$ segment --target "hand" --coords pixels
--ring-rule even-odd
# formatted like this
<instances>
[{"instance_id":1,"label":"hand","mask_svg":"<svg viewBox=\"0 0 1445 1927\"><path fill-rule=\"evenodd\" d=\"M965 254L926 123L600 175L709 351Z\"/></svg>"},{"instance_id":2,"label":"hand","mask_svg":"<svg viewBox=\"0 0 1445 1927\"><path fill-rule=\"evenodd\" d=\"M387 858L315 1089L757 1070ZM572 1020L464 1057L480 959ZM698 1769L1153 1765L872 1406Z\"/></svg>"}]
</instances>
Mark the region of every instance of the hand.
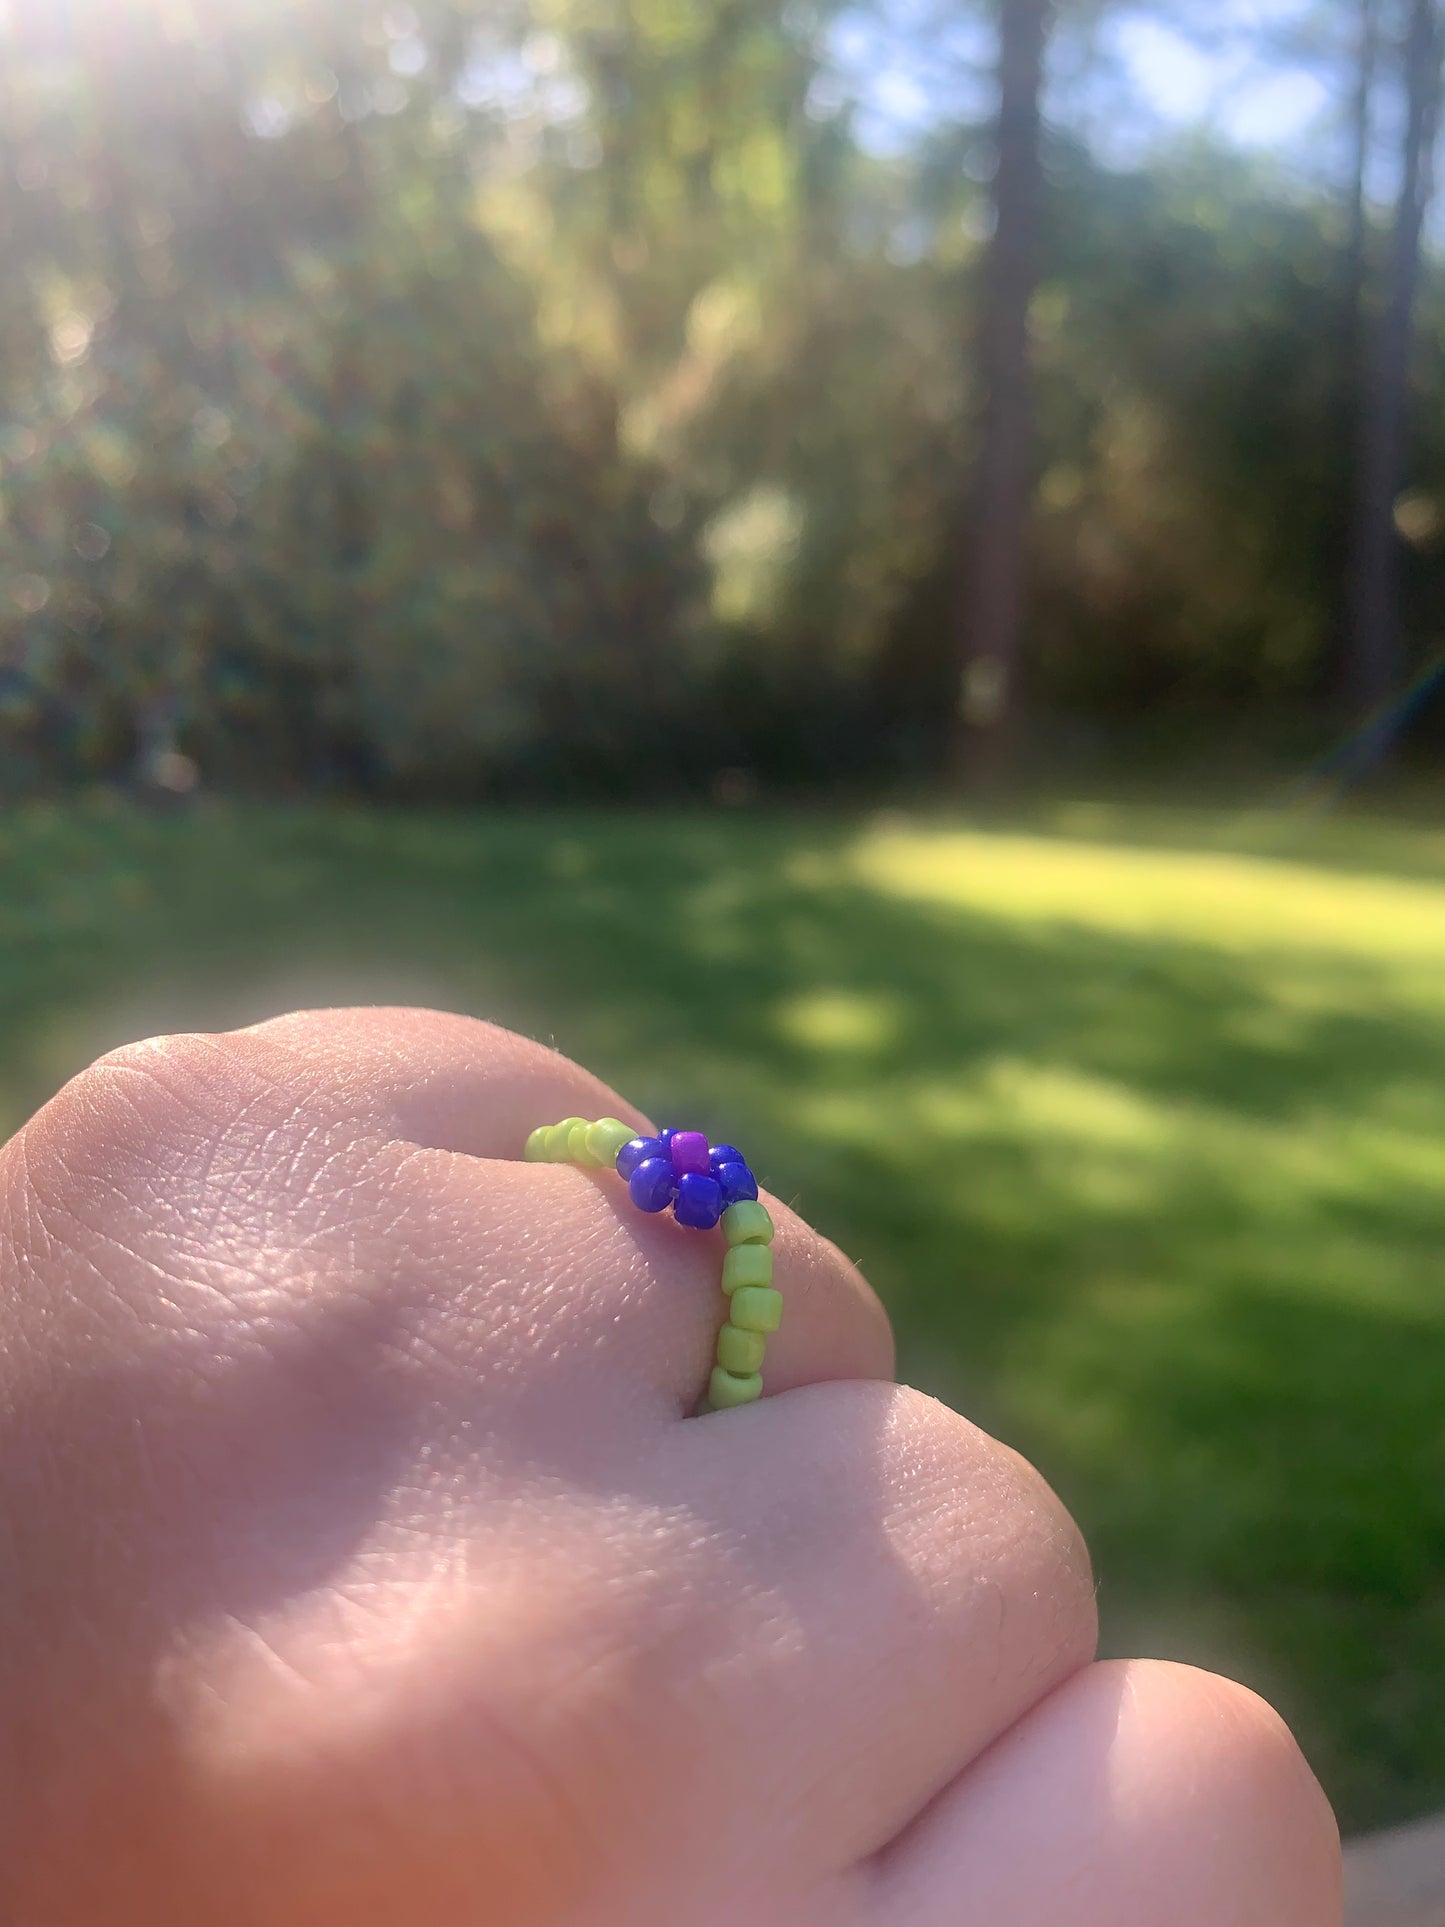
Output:
<instances>
[{"instance_id":1,"label":"hand","mask_svg":"<svg viewBox=\"0 0 1445 1927\"><path fill-rule=\"evenodd\" d=\"M111 1054L71 1083L0 1155L0 1919L22 1927L900 1927L1330 1927L1339 1920L1337 1845L1329 1809L1283 1726L1243 1688L1172 1665L1094 1665L1093 1583L1080 1537L1050 1490L1016 1455L937 1403L891 1383L892 1341L877 1300L839 1253L771 1199L786 1317L768 1352L769 1398L737 1413L687 1417L708 1373L720 1309L717 1241L634 1211L609 1175L518 1161L529 1129L572 1113L644 1121L575 1065L501 1030L423 1011L302 1014L234 1034L160 1039Z\"/></svg>"}]
</instances>

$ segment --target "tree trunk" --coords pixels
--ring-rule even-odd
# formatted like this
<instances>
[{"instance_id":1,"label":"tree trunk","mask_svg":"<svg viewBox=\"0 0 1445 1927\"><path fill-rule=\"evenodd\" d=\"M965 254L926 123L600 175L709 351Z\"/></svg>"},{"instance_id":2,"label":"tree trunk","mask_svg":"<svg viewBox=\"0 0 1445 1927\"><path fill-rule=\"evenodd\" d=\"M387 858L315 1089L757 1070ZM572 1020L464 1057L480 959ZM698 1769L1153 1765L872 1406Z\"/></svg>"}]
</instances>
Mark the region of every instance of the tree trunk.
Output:
<instances>
[{"instance_id":1,"label":"tree trunk","mask_svg":"<svg viewBox=\"0 0 1445 1927\"><path fill-rule=\"evenodd\" d=\"M1358 35L1354 92L1350 120L1352 147L1349 217L1344 263L1344 374L1350 386L1358 392L1365 293L1368 274L1367 182L1373 119L1373 94L1379 54L1379 0L1358 0Z\"/></svg>"},{"instance_id":2,"label":"tree trunk","mask_svg":"<svg viewBox=\"0 0 1445 1927\"><path fill-rule=\"evenodd\" d=\"M1361 422L1367 385L1366 346L1368 339L1366 320L1371 270L1367 185L1373 127L1374 92L1380 53L1380 0L1357 0L1357 36L1354 54L1354 86L1350 106L1351 164L1348 189L1346 238L1341 260L1331 453L1339 479L1322 532L1319 579L1334 591L1323 680L1326 694L1348 714L1354 706L1352 614L1353 574L1352 542L1356 519Z\"/></svg>"},{"instance_id":3,"label":"tree trunk","mask_svg":"<svg viewBox=\"0 0 1445 1927\"><path fill-rule=\"evenodd\" d=\"M979 363L983 402L968 573L960 606L958 642L963 664L954 739L956 776L967 783L987 786L1002 776L1013 715L1024 601L1027 540L1031 507L1032 405L1028 318L1038 272L1038 245L1042 198L1041 95L1053 0L999 0L999 94L993 203L995 224L986 267Z\"/></svg>"},{"instance_id":4,"label":"tree trunk","mask_svg":"<svg viewBox=\"0 0 1445 1927\"><path fill-rule=\"evenodd\" d=\"M1363 716L1385 704L1399 685L1402 663L1397 604L1398 541L1393 515L1406 459L1407 397L1423 224L1432 188L1432 156L1440 105L1442 38L1439 0L1413 0L1404 54L1407 109L1400 192L1394 225L1383 306L1376 330L1364 395L1355 522L1351 548L1349 693L1355 714Z\"/></svg>"}]
</instances>

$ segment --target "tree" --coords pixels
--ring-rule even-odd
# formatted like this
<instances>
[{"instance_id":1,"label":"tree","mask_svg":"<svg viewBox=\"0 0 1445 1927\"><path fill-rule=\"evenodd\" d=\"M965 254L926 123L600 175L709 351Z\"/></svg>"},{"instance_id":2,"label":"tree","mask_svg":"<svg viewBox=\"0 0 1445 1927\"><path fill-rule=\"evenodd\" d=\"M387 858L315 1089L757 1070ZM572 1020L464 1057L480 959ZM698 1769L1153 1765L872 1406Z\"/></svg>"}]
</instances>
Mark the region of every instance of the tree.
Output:
<instances>
[{"instance_id":1,"label":"tree","mask_svg":"<svg viewBox=\"0 0 1445 1927\"><path fill-rule=\"evenodd\" d=\"M1443 52L1442 23L1438 0L1411 0L1403 57L1406 108L1401 177L1383 299L1367 375L1361 429L1356 519L1351 553L1350 614L1350 696L1357 714L1366 715L1387 701L1399 685L1403 658L1397 608L1398 546L1395 512L1407 447L1407 403L1423 227L1433 185L1432 157L1439 117Z\"/></svg>"},{"instance_id":2,"label":"tree","mask_svg":"<svg viewBox=\"0 0 1445 1927\"><path fill-rule=\"evenodd\" d=\"M167 730L214 784L290 788L354 781L437 795L706 784L734 763L789 785L935 770L951 732L978 781L1004 770L1028 590L1026 679L1037 724L1086 752L1169 730L1213 744L1226 717L1262 735L1314 729L1351 516L1342 509L1350 290L1384 252L1363 188L1394 119L1382 97L1411 0L1300 0L1304 59L1356 77L1350 187L1284 183L1269 160L1193 133L1130 167L1090 150L1096 89L1070 94L1070 35L1105 17L1104 0L915 0L937 116L879 144L830 47L836 0L727 0L711 10L619 0L258 0L242 11L191 0L21 0L0 16L0 550L0 787L121 775ZM1409 488L1397 507L1421 609L1445 592L1445 366L1418 358ZM1420 328L1444 326L1445 277L1429 253L1417 261ZM1047 58L1052 86L1045 232L1038 90ZM962 450L975 460L975 516L962 528ZM972 24L941 64L932 23ZM1416 113L1417 191L1427 171L1427 115ZM987 68L1000 94L962 110Z\"/></svg>"},{"instance_id":3,"label":"tree","mask_svg":"<svg viewBox=\"0 0 1445 1927\"><path fill-rule=\"evenodd\" d=\"M1365 298L1369 266L1368 175L1372 143L1374 96L1380 41L1380 0L1359 0L1353 56L1354 80L1350 111L1350 165L1348 181L1348 222L1343 279L1342 376L1346 393L1352 398L1359 396Z\"/></svg>"},{"instance_id":4,"label":"tree","mask_svg":"<svg viewBox=\"0 0 1445 1927\"><path fill-rule=\"evenodd\" d=\"M1045 52L1052 20L1053 0L999 0L998 100L993 198L994 227L988 255L978 361L983 403L974 490L969 567L959 615L962 661L955 766L965 780L988 783L1000 772L1005 732L1010 724L1022 624L1031 493L1032 421L1028 315L1038 276L1042 192L1041 105Z\"/></svg>"},{"instance_id":5,"label":"tree","mask_svg":"<svg viewBox=\"0 0 1445 1927\"><path fill-rule=\"evenodd\" d=\"M1369 203L1369 174L1373 154L1382 32L1382 0L1357 0L1344 44L1330 32L1325 59L1332 70L1347 69L1347 164L1344 180L1345 237L1338 279L1338 322L1335 329L1336 357L1331 403L1331 471L1338 478L1334 502L1321 527L1320 573L1335 586L1336 600L1328 625L1328 647L1319 669L1330 696L1349 709L1353 701L1351 606L1360 431L1366 387L1368 329L1366 320L1372 269L1372 227Z\"/></svg>"}]
</instances>

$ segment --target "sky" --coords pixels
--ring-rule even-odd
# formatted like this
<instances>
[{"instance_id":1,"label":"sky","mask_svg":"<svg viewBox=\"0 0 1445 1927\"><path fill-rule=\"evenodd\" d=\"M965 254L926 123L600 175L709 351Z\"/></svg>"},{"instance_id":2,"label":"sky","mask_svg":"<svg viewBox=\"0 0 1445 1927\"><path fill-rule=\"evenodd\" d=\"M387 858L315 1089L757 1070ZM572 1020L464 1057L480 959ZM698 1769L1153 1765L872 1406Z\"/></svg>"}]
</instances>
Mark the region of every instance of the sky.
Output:
<instances>
[{"instance_id":1,"label":"sky","mask_svg":"<svg viewBox=\"0 0 1445 1927\"><path fill-rule=\"evenodd\" d=\"M1227 138L1247 146L1272 146L1300 139L1329 104L1329 92L1318 76L1269 63L1261 54L1258 37L1243 35L1232 47L1204 48L1150 18L1125 16L1113 32L1114 44L1131 80L1164 120L1179 125L1208 120ZM1278 18L1293 12L1294 7L1236 9L1240 16L1272 13Z\"/></svg>"},{"instance_id":2,"label":"sky","mask_svg":"<svg viewBox=\"0 0 1445 1927\"><path fill-rule=\"evenodd\" d=\"M1061 33L1055 38L1052 87L1072 123L1083 119L1101 157L1123 164L1140 159L1152 144L1184 128L1207 125L1220 137L1248 148L1298 149L1307 161L1312 141L1332 103L1325 81L1274 52L1271 39L1303 13L1309 0L1211 0L1205 9L1174 0L1173 19L1190 25L1166 25L1169 5L1133 6L1126 1L1106 15L1106 25L1088 42ZM975 23L960 22L947 0L886 0L882 8L842 15L833 35L837 67L859 106L859 131L866 144L881 152L897 151L932 119L987 112L990 39Z\"/></svg>"},{"instance_id":3,"label":"sky","mask_svg":"<svg viewBox=\"0 0 1445 1927\"><path fill-rule=\"evenodd\" d=\"M1308 173L1327 171L1334 156L1328 121L1336 107L1325 80L1274 51L1280 31L1319 7L1319 0L1112 0L1102 11L1105 24L1089 42L1062 28L1054 35L1051 83L1057 117L1083 132L1106 164L1135 165L1168 136L1196 125L1243 147L1281 151ZM819 113L834 111L848 98L857 106L856 128L865 145L880 153L900 152L932 123L987 118L991 104L989 72L996 49L978 8L959 7L954 0L852 0L830 28L834 72L817 85ZM27 0L0 0L1 32ZM35 8L49 8L56 0L28 0Z\"/></svg>"}]
</instances>

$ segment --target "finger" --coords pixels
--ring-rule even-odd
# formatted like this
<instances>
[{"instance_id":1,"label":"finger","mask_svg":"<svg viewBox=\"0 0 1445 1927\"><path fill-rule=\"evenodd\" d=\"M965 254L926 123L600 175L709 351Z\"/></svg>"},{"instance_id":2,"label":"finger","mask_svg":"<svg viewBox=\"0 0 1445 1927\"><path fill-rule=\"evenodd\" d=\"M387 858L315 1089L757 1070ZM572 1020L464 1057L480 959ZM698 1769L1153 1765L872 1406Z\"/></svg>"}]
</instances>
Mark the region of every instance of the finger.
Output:
<instances>
[{"instance_id":1,"label":"finger","mask_svg":"<svg viewBox=\"0 0 1445 1927\"><path fill-rule=\"evenodd\" d=\"M463 1365L470 1398L486 1405L497 1423L514 1399L567 1398L574 1417L603 1414L630 1431L691 1414L707 1385L729 1304L720 1284L725 1241L637 1211L615 1174L414 1152L385 1171L386 1206L372 1210L364 1269L406 1300L418 1351ZM892 1332L875 1296L839 1252L781 1210L773 1277L785 1303L781 1329L770 1337L764 1375L769 1393L828 1378L877 1378L892 1375Z\"/></svg>"},{"instance_id":2,"label":"finger","mask_svg":"<svg viewBox=\"0 0 1445 1927\"><path fill-rule=\"evenodd\" d=\"M260 1048L276 1074L309 1091L320 1085L332 1102L425 1146L494 1159L516 1159L533 1127L569 1115L616 1115L642 1129L651 1128L641 1113L589 1074L547 1048L477 1020L418 1010L339 1010L295 1013L219 1041L242 1050ZM641 1378L691 1409L708 1378L728 1302L719 1285L724 1245L664 1217L638 1213L613 1175L546 1166L528 1169L522 1191L503 1172L473 1166L453 1182L473 1190L477 1247L512 1238L519 1221L534 1245L537 1224L551 1225L570 1260L561 1294L590 1314L575 1337L585 1347L600 1326L615 1332L615 1351ZM787 1208L767 1197L774 1224L774 1282L784 1297L784 1324L768 1343L766 1386L769 1393L822 1379L893 1377L893 1338L886 1312L856 1267ZM461 1273L481 1278L490 1272L479 1249L462 1254Z\"/></svg>"},{"instance_id":3,"label":"finger","mask_svg":"<svg viewBox=\"0 0 1445 1927\"><path fill-rule=\"evenodd\" d=\"M1263 1702L1240 1686L1192 1669L1151 1661L1092 1666L1062 1687L963 1776L876 1865L871 1921L887 1927L1076 1927L1338 1927L1341 1911L1338 1835L1328 1805L1283 1724Z\"/></svg>"},{"instance_id":4,"label":"finger","mask_svg":"<svg viewBox=\"0 0 1445 1927\"><path fill-rule=\"evenodd\" d=\"M725 1795L773 1817L772 1832L750 1843L750 1857L826 1876L879 1850L1004 1730L1092 1656L1096 1618L1087 1558L1072 1522L1042 1481L1012 1453L944 1407L904 1387L842 1384L811 1387L688 1427L674 1428L655 1476L660 1492L675 1479L679 1503L692 1509L700 1552L691 1636L660 1655L656 1705L677 1705L684 1725L712 1736L742 1782ZM665 1677L669 1662L686 1669L679 1680Z\"/></svg>"},{"instance_id":5,"label":"finger","mask_svg":"<svg viewBox=\"0 0 1445 1927\"><path fill-rule=\"evenodd\" d=\"M204 1324L253 1300L268 1313L311 1287L322 1270L334 1277L395 1262L396 1211L410 1203L424 1216L428 1199L391 1190L417 1145L450 1144L474 1154L466 1161L483 1172L482 1156L518 1157L537 1116L588 1106L598 1115L620 1104L613 1094L565 1058L495 1027L424 1010L303 1012L237 1033L159 1037L106 1054L45 1106L16 1141L29 1188L61 1215L71 1261L83 1265L94 1248L98 1306L124 1300L148 1318L167 1303L166 1278L183 1281L190 1316ZM405 1230L423 1250L426 1227L412 1222Z\"/></svg>"},{"instance_id":6,"label":"finger","mask_svg":"<svg viewBox=\"0 0 1445 1927\"><path fill-rule=\"evenodd\" d=\"M521 1145L539 1118L614 1112L643 1127L641 1115L566 1059L498 1028L437 1013L381 1010L299 1013L244 1032L158 1039L113 1053L75 1081L29 1128L31 1174L52 1168L62 1189L106 1202L92 1231L106 1290L146 1312L163 1277L189 1274L202 1301L189 1314L209 1331L224 1306L270 1317L311 1297L319 1271L365 1286L370 1303L402 1309L417 1352L465 1366L470 1397L491 1396L532 1358L542 1394L568 1385L584 1410L659 1394L670 1416L692 1408L707 1382L727 1304L720 1287L723 1240L636 1211L613 1173L518 1162ZM889 1375L892 1341L882 1309L852 1266L778 1206L777 1273L789 1310L770 1354L770 1388L831 1376Z\"/></svg>"}]
</instances>

